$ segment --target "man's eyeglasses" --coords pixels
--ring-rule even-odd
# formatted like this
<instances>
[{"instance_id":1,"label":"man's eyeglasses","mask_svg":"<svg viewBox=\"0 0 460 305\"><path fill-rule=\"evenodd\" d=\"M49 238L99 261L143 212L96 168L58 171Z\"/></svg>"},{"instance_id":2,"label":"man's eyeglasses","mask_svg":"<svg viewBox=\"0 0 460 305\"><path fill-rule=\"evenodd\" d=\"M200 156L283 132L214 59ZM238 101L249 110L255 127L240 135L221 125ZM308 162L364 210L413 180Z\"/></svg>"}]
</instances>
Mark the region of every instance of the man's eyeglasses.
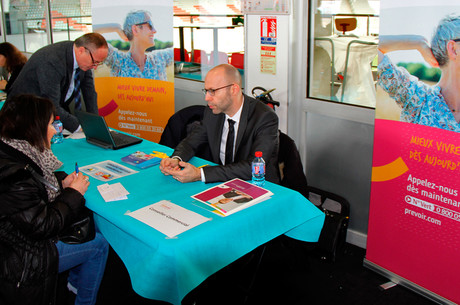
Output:
<instances>
[{"instance_id":1,"label":"man's eyeglasses","mask_svg":"<svg viewBox=\"0 0 460 305\"><path fill-rule=\"evenodd\" d=\"M92 66L96 66L96 67L101 65L104 63L102 62L98 62L94 60L92 53L87 47L84 47L88 52L91 58L92 62Z\"/></svg>"},{"instance_id":2,"label":"man's eyeglasses","mask_svg":"<svg viewBox=\"0 0 460 305\"><path fill-rule=\"evenodd\" d=\"M234 85L235 84L230 84L228 85L214 89L202 89L203 94L206 96L207 92L210 96L214 96L216 91L220 90L221 89L229 87Z\"/></svg>"},{"instance_id":3,"label":"man's eyeglasses","mask_svg":"<svg viewBox=\"0 0 460 305\"><path fill-rule=\"evenodd\" d=\"M151 31L155 30L154 26L151 20L149 20L144 22L136 24L135 25L137 26L148 25L148 26Z\"/></svg>"}]
</instances>

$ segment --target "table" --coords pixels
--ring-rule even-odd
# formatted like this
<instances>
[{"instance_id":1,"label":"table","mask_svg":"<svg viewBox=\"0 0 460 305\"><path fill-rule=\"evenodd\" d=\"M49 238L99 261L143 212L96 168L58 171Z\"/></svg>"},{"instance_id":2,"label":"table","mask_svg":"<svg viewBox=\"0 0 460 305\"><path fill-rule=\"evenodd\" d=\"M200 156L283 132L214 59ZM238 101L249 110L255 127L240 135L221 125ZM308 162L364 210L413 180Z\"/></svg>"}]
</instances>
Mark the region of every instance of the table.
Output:
<instances>
[{"instance_id":1,"label":"table","mask_svg":"<svg viewBox=\"0 0 460 305\"><path fill-rule=\"evenodd\" d=\"M376 101L376 90L370 64L377 55L378 38L371 36L360 37L342 36L329 36L325 37L319 37L315 38L315 43L327 51L333 63L335 69L335 73L339 73L343 75L343 83L336 95L338 101L342 102L371 107L375 107ZM331 83L333 86L334 79Z\"/></svg>"},{"instance_id":2,"label":"table","mask_svg":"<svg viewBox=\"0 0 460 305\"><path fill-rule=\"evenodd\" d=\"M96 185L105 183L90 177L91 184L86 194L87 206L95 212L95 220L100 230L124 263L130 275L133 288L142 297L179 304L186 294L196 287L209 276L264 243L282 234L305 241L317 242L324 220L324 214L299 193L268 182L265 187L274 193L272 198L249 208L226 217L221 217L193 204L193 200L190 196L217 184L206 184L199 182L184 184L176 181L170 176L164 176L156 166L146 169L139 169L139 173L115 180L109 183L120 182L130 193L127 200L106 203L97 191ZM158 231L125 214L161 200L168 200L211 219L210 220L173 238L168 238ZM147 153L155 150L170 154L172 150L164 146L144 140L141 144L114 151L105 149L89 144L83 139L67 139L62 144L53 144L52 149L55 154L64 164L62 169L69 173L73 171L75 162L81 167L110 159L124 165L121 158L139 149ZM209 163L204 160L194 157L190 162L197 166Z\"/></svg>"},{"instance_id":3,"label":"table","mask_svg":"<svg viewBox=\"0 0 460 305\"><path fill-rule=\"evenodd\" d=\"M175 77L180 78L204 82L206 76L209 71L212 67L207 65L198 64L189 62L185 62L175 61ZM244 69L237 69L242 77L242 82L244 85ZM179 68L182 63L182 69ZM177 71L176 69L177 66Z\"/></svg>"}]
</instances>

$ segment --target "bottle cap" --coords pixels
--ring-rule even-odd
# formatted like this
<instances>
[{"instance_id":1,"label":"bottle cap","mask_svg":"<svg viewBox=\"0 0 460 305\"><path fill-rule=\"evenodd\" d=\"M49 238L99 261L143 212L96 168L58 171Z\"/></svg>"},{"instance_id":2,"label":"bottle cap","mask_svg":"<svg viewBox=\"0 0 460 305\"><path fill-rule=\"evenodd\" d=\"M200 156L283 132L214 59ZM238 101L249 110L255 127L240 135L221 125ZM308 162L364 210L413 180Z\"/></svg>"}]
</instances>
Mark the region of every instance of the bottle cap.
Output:
<instances>
[{"instance_id":1,"label":"bottle cap","mask_svg":"<svg viewBox=\"0 0 460 305\"><path fill-rule=\"evenodd\" d=\"M60 120L60 117L59 116L55 116L55 120Z\"/></svg>"},{"instance_id":2,"label":"bottle cap","mask_svg":"<svg viewBox=\"0 0 460 305\"><path fill-rule=\"evenodd\" d=\"M255 154L256 157L262 157L262 155L263 155L261 151L256 151Z\"/></svg>"}]
</instances>

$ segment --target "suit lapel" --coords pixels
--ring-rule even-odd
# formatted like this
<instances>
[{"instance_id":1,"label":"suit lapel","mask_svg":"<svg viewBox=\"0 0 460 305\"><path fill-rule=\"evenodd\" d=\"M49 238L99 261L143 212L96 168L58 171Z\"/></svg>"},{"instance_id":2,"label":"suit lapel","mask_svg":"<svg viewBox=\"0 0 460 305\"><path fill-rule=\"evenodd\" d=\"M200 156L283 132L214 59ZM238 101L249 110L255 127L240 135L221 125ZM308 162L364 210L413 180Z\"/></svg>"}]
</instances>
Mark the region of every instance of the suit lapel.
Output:
<instances>
[{"instance_id":1,"label":"suit lapel","mask_svg":"<svg viewBox=\"0 0 460 305\"><path fill-rule=\"evenodd\" d=\"M236 143L235 148L235 155L236 157L237 153L239 147L241 143L248 123L249 111L249 101L244 94L244 99L243 106L240 118L240 122L238 127L238 131Z\"/></svg>"},{"instance_id":2,"label":"suit lapel","mask_svg":"<svg viewBox=\"0 0 460 305\"><path fill-rule=\"evenodd\" d=\"M220 164L222 163L220 159L220 148L223 131L223 128L225 120L225 114L222 113L215 118L215 123L217 124L210 124L210 126L216 126L216 128L214 128L212 132L210 130L206 131L209 133L209 141L211 150L214 160L214 162ZM214 116L216 115L212 114L210 115Z\"/></svg>"},{"instance_id":3,"label":"suit lapel","mask_svg":"<svg viewBox=\"0 0 460 305\"><path fill-rule=\"evenodd\" d=\"M67 46L66 55L66 83L64 87L65 89L64 94L64 98L69 88L71 80L72 81L73 81L72 77L73 71L74 55L73 57L73 41L68 48Z\"/></svg>"}]
</instances>

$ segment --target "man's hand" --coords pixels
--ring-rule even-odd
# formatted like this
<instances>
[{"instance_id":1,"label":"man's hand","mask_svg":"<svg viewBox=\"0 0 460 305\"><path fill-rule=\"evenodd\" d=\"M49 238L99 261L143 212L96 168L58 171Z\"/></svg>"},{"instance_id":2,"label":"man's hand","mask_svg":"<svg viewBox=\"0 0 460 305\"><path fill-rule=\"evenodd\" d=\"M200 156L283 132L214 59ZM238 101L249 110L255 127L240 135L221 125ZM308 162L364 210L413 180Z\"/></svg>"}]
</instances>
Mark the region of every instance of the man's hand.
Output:
<instances>
[{"instance_id":1,"label":"man's hand","mask_svg":"<svg viewBox=\"0 0 460 305\"><path fill-rule=\"evenodd\" d=\"M5 89L8 82L5 80L0 80L0 90L4 90Z\"/></svg>"},{"instance_id":2,"label":"man's hand","mask_svg":"<svg viewBox=\"0 0 460 305\"><path fill-rule=\"evenodd\" d=\"M160 165L160 170L163 174L167 175L171 175L172 174L171 172L180 170L179 164L179 160L175 158L165 158L161 160Z\"/></svg>"},{"instance_id":3,"label":"man's hand","mask_svg":"<svg viewBox=\"0 0 460 305\"><path fill-rule=\"evenodd\" d=\"M182 169L183 170L171 170L170 169L169 174L173 176L173 178L180 182L184 183L191 182L200 181L201 179L201 170L198 168L186 162L181 161L180 160L179 165Z\"/></svg>"}]
</instances>

